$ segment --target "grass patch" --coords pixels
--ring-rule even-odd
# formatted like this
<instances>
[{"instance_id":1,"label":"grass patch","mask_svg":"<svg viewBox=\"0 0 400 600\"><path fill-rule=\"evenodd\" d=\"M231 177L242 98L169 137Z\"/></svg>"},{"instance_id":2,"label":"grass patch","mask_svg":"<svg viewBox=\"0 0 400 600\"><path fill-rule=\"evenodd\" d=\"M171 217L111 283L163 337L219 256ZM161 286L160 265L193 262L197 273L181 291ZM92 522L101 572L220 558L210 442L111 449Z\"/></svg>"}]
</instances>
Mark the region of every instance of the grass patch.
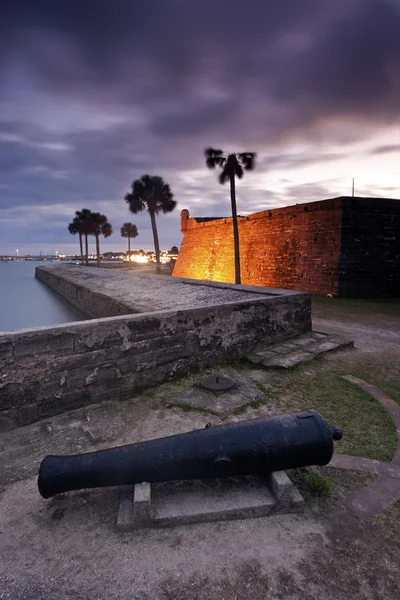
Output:
<instances>
[{"instance_id":1,"label":"grass patch","mask_svg":"<svg viewBox=\"0 0 400 600\"><path fill-rule=\"evenodd\" d=\"M331 313L338 313L350 315L382 315L396 317L400 317L400 298L376 299L361 299L339 298L329 298L322 296L312 296L312 307L317 311L322 310Z\"/></svg>"},{"instance_id":2,"label":"grass patch","mask_svg":"<svg viewBox=\"0 0 400 600\"><path fill-rule=\"evenodd\" d=\"M256 382L256 385L261 392L263 392L263 393L267 399L271 400L275 398L276 397L276 393L272 391L268 388L262 383L258 382Z\"/></svg>"},{"instance_id":3,"label":"grass patch","mask_svg":"<svg viewBox=\"0 0 400 600\"><path fill-rule=\"evenodd\" d=\"M334 481L332 477L326 476L323 475L311 468L304 468L300 469L296 469L290 472L290 477L299 490L304 496L325 500L331 498L334 490Z\"/></svg>"},{"instance_id":4,"label":"grass patch","mask_svg":"<svg viewBox=\"0 0 400 600\"><path fill-rule=\"evenodd\" d=\"M377 365L376 361L370 363L372 364L361 366L356 366L352 369L351 374L377 387L399 404L400 404L400 381L398 373L400 373L400 366L394 365L392 361L384 366ZM397 375L397 380L393 377Z\"/></svg>"},{"instance_id":5,"label":"grass patch","mask_svg":"<svg viewBox=\"0 0 400 600\"><path fill-rule=\"evenodd\" d=\"M380 404L368 394L353 384L345 380L337 373L331 371L309 372L307 365L290 374L286 374L287 382L279 399L279 408L286 412L293 412L311 408L318 410L330 426L336 425L343 429L343 439L335 444L336 450L341 453L388 461L393 457L397 447L396 428L391 418Z\"/></svg>"}]
</instances>

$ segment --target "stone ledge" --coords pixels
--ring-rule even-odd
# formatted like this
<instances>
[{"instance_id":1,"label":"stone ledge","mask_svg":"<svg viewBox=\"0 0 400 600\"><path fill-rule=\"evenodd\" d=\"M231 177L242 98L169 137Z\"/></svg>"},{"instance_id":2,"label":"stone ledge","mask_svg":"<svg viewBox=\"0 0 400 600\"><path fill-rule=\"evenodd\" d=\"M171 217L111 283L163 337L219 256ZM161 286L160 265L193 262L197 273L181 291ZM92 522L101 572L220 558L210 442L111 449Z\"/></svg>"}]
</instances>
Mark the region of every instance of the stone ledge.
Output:
<instances>
[{"instance_id":1,"label":"stone ledge","mask_svg":"<svg viewBox=\"0 0 400 600\"><path fill-rule=\"evenodd\" d=\"M286 369L291 368L312 360L318 356L331 352L354 347L354 342L338 335L331 335L318 332L312 332L287 341L282 344L268 347L264 349L261 348L248 355L248 360L254 364L269 368L280 369Z\"/></svg>"},{"instance_id":2,"label":"stone ledge","mask_svg":"<svg viewBox=\"0 0 400 600\"><path fill-rule=\"evenodd\" d=\"M117 528L121 533L146 527L171 526L196 523L262 517L283 513L296 513L304 511L304 500L285 472L267 473L265 477L257 475L219 479L165 482L152 484L145 483L124 487L122 491L117 521Z\"/></svg>"}]
</instances>

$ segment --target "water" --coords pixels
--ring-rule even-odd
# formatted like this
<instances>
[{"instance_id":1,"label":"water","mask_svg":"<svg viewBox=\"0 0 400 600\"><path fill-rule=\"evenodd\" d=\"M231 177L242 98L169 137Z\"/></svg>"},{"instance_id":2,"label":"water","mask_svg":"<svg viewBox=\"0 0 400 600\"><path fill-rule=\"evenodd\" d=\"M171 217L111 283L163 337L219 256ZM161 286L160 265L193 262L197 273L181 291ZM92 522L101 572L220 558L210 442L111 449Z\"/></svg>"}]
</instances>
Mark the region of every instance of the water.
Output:
<instances>
[{"instance_id":1,"label":"water","mask_svg":"<svg viewBox=\"0 0 400 600\"><path fill-rule=\"evenodd\" d=\"M24 261L0 261L0 332L28 328L47 326L81 320L81 316L63 302L61 298L53 292L44 284L35 278L35 266L40 265L46 265L46 262Z\"/></svg>"}]
</instances>

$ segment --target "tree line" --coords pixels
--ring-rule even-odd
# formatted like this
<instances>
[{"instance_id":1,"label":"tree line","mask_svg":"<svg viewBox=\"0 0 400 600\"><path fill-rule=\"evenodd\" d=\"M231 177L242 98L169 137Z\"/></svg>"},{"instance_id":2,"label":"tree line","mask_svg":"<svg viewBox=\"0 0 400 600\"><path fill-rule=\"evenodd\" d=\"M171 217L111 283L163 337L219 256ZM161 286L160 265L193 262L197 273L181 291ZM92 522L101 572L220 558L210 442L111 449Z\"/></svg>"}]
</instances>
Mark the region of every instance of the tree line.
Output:
<instances>
[{"instance_id":1,"label":"tree line","mask_svg":"<svg viewBox=\"0 0 400 600\"><path fill-rule=\"evenodd\" d=\"M177 204L168 183L160 176L143 175L140 179L133 181L130 191L124 195L124 199L132 213L137 214L145 210L149 213L153 235L156 258L156 272L161 273L159 241L157 227L156 216L161 213L166 214L173 211ZM241 284L238 220L237 216L235 178L242 178L245 170L254 170L256 153L252 152L236 153L226 153L219 149L208 147L205 151L206 164L208 168L213 169L218 167L222 169L218 181L223 184L229 181L232 214L234 246L235 284ZM70 233L79 235L81 258L82 264L88 264L88 236L94 234L96 241L97 266L100 266L100 236L109 237L113 232L112 227L106 216L86 209L76 212L73 220L68 227ZM120 228L121 236L128 239L128 252L130 252L130 240L139 235L137 225L127 222ZM83 250L83 239L85 243L85 254Z\"/></svg>"}]
</instances>

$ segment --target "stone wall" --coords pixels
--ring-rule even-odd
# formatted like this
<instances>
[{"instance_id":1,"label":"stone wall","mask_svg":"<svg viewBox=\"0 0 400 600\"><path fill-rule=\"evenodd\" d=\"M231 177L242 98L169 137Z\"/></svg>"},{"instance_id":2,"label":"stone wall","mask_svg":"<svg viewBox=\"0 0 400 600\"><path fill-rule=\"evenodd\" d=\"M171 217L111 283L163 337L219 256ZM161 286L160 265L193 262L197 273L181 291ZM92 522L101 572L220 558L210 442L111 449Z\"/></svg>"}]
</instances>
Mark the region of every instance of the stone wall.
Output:
<instances>
[{"instance_id":1,"label":"stone wall","mask_svg":"<svg viewBox=\"0 0 400 600\"><path fill-rule=\"evenodd\" d=\"M209 366L241 357L260 342L271 343L311 330L311 300L309 295L292 293L286 296L264 297L254 294L254 299L184 310L158 312L108 318L46 328L0 334L0 430L12 429L61 412L105 400L118 400L134 396L135 392L167 381L194 368Z\"/></svg>"},{"instance_id":2,"label":"stone wall","mask_svg":"<svg viewBox=\"0 0 400 600\"><path fill-rule=\"evenodd\" d=\"M339 270L339 295L352 297L385 296L400 296L400 201L363 198L348 198L344 204L342 228L342 243Z\"/></svg>"},{"instance_id":3,"label":"stone wall","mask_svg":"<svg viewBox=\"0 0 400 600\"><path fill-rule=\"evenodd\" d=\"M137 312L125 303L122 294L120 298L116 297L112 298L102 290L101 281L96 285L91 279L90 285L81 284L74 275L73 269L71 269L72 277L69 277L68 271L64 268L70 265L63 265L64 269L61 277L59 273L60 269L56 269L47 267L36 267L35 276L59 295L80 314L87 318L101 318L120 315L131 314Z\"/></svg>"},{"instance_id":4,"label":"stone wall","mask_svg":"<svg viewBox=\"0 0 400 600\"><path fill-rule=\"evenodd\" d=\"M240 250L242 283L248 285L304 290L320 294L336 294L338 289L339 265L341 238L342 198L322 202L301 205L257 213L239 219ZM198 222L194 219L189 219L187 211L182 212L182 231L184 237L173 275L180 277L193 277L218 281L234 282L233 234L232 218Z\"/></svg>"},{"instance_id":5,"label":"stone wall","mask_svg":"<svg viewBox=\"0 0 400 600\"><path fill-rule=\"evenodd\" d=\"M400 258L400 200L393 200L343 197L333 199L260 212L239 219L239 228L242 284L302 290L323 295L371 296L400 294L400 270L398 266ZM173 275L177 276L230 282L234 281L233 233L232 218L208 219L189 218L189 211L181 211L181 227L184 237Z\"/></svg>"}]
</instances>

